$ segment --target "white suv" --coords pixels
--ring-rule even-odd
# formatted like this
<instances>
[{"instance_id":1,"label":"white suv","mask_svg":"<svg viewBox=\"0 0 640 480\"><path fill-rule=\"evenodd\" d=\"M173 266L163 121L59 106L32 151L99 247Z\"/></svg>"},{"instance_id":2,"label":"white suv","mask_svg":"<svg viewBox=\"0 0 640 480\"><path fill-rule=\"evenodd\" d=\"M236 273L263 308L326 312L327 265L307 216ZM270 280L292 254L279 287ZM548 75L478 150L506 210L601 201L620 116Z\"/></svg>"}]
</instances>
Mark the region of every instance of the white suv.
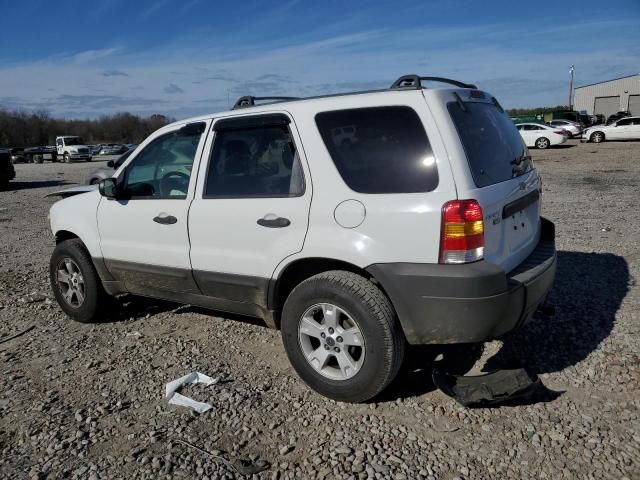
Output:
<instances>
[{"instance_id":1,"label":"white suv","mask_svg":"<svg viewBox=\"0 0 640 480\"><path fill-rule=\"evenodd\" d=\"M554 224L540 217L541 180L515 127L494 96L461 82L438 78L456 88L423 89L420 81L434 77L403 76L388 90L280 101L256 106L257 97L242 97L233 110L177 122L152 134L121 167L95 190L64 199L51 206L50 221L57 245L50 261L51 286L62 309L76 321L91 322L108 312L108 301L119 294L131 293L263 318L269 326L281 329L284 347L297 373L315 390L336 400L356 402L373 398L391 382L401 365L406 344L478 343L501 336L526 322L544 300L555 276Z\"/></svg>"}]
</instances>

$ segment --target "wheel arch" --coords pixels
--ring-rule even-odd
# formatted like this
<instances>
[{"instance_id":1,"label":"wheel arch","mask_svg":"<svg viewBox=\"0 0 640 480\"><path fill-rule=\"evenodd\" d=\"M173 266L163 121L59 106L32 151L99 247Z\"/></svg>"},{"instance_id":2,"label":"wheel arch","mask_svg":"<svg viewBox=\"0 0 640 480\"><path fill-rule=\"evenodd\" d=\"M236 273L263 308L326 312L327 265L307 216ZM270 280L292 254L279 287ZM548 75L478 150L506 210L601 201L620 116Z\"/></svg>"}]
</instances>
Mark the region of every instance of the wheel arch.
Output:
<instances>
[{"instance_id":1,"label":"wheel arch","mask_svg":"<svg viewBox=\"0 0 640 480\"><path fill-rule=\"evenodd\" d=\"M64 241L72 239L79 239L82 241L79 236L72 232L67 230L60 230L55 233L55 241L56 245Z\"/></svg>"},{"instance_id":2,"label":"wheel arch","mask_svg":"<svg viewBox=\"0 0 640 480\"><path fill-rule=\"evenodd\" d=\"M267 303L269 310L274 312L274 321L276 328L280 329L280 314L285 301L291 292L298 284L311 277L320 273L333 270L340 270L352 272L374 282L379 289L385 294L393 306L393 303L381 284L368 271L349 262L332 258L316 257L309 257L294 260L283 268L278 275L278 276L270 281L267 294Z\"/></svg>"}]
</instances>

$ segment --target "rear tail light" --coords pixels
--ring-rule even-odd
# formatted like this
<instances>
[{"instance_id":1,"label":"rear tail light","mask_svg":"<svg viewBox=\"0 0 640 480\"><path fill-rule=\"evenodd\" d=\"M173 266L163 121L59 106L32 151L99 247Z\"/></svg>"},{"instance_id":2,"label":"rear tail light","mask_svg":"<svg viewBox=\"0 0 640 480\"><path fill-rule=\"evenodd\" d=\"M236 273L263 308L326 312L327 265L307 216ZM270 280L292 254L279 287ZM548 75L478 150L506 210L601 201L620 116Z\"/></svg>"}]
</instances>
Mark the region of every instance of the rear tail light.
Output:
<instances>
[{"instance_id":1,"label":"rear tail light","mask_svg":"<svg viewBox=\"0 0 640 480\"><path fill-rule=\"evenodd\" d=\"M484 254L484 229L482 209L476 200L457 200L448 202L443 206L439 262L443 264L458 264L474 262L482 259Z\"/></svg>"},{"instance_id":2,"label":"rear tail light","mask_svg":"<svg viewBox=\"0 0 640 480\"><path fill-rule=\"evenodd\" d=\"M553 132L560 135L564 135L565 133L565 131L563 130L557 130Z\"/></svg>"}]
</instances>

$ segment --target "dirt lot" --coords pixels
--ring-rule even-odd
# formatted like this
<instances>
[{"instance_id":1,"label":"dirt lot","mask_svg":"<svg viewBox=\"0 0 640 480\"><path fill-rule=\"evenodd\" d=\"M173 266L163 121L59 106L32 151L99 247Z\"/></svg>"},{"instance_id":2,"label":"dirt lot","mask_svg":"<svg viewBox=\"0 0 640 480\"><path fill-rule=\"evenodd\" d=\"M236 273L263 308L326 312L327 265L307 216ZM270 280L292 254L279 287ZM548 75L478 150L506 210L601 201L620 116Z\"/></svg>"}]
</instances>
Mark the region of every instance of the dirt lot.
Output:
<instances>
[{"instance_id":1,"label":"dirt lot","mask_svg":"<svg viewBox=\"0 0 640 480\"><path fill-rule=\"evenodd\" d=\"M262 458L272 464L259 478L476 478L613 478L640 478L640 293L638 284L640 259L640 143L580 144L573 140L563 148L531 152L544 178L543 213L556 223L559 266L551 300L557 309L554 318L538 319L506 341L511 357L537 371L550 391L526 405L471 410L463 408L432 386L429 369L440 348L414 348L400 377L378 402L365 405L336 404L313 393L297 379L285 356L278 333L246 319L218 317L215 313L139 299L128 299L112 322L95 325L72 324L51 300L47 264L54 244L47 223L48 207L56 200L43 196L65 184L79 183L96 164L16 165L17 177L10 190L0 193L0 476L4 478L236 478L231 468L209 454L224 451L224 458ZM187 393L213 404L213 409L201 416L163 403L164 383L195 370L220 379L218 384L204 388L191 387ZM450 357L475 350L465 346L443 350ZM211 453L204 453L178 441L183 439ZM7 339L31 326L35 328L14 339Z\"/></svg>"}]
</instances>

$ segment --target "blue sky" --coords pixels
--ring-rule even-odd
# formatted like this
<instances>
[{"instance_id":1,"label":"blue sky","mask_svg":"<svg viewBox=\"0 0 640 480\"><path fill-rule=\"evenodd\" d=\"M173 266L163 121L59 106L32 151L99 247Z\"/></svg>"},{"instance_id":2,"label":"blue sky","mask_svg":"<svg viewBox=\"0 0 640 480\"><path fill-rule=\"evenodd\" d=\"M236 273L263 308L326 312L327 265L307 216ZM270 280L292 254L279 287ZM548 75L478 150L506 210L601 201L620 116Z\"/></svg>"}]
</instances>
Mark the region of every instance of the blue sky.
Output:
<instances>
[{"instance_id":1,"label":"blue sky","mask_svg":"<svg viewBox=\"0 0 640 480\"><path fill-rule=\"evenodd\" d=\"M223 110L240 95L308 95L386 87L399 76L408 73L449 77L474 83L496 95L506 108L552 105L568 102L568 66L575 64L576 85L585 84L640 72L640 0L563 2L539 0L527 2L494 0L426 1L302 0L256 1L168 0L57 0L0 0L2 23L0 31L0 106L30 110L42 108L57 116L84 118L125 111L141 114L163 113L178 118Z\"/></svg>"}]
</instances>

